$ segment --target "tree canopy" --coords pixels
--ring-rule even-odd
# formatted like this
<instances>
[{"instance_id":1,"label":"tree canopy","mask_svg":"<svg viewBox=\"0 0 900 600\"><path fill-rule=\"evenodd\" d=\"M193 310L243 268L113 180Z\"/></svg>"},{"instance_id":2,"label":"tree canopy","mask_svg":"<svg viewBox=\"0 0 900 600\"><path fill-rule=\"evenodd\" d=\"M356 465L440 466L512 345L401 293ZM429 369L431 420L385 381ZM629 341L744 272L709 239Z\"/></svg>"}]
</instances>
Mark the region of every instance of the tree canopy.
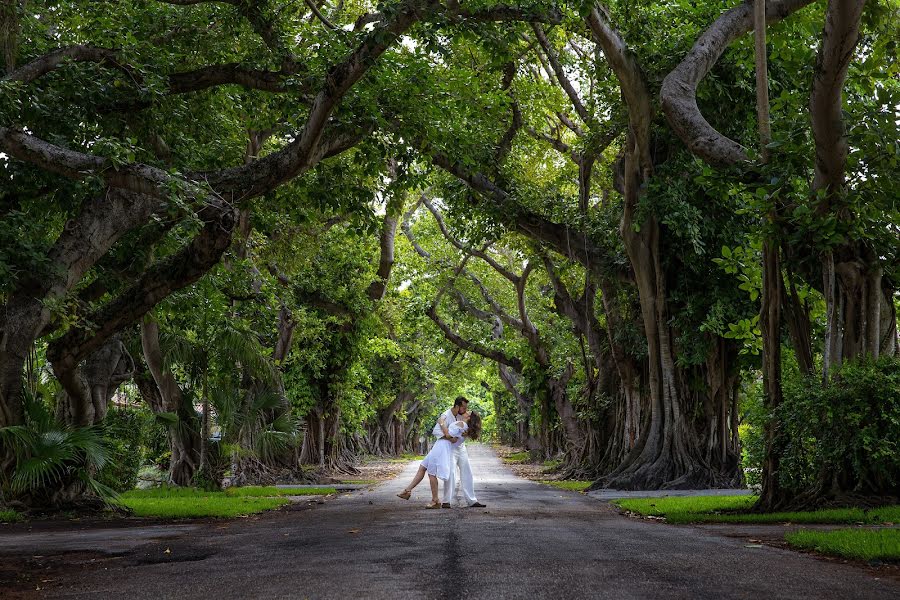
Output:
<instances>
[{"instance_id":1,"label":"tree canopy","mask_svg":"<svg viewBox=\"0 0 900 600\"><path fill-rule=\"evenodd\" d=\"M728 487L761 482L763 508L896 493L900 288L900 170L897 0L756 0L765 20L765 57L754 43L754 2L522 2L409 0L386 3L258 0L2 1L0 11L4 63L0 80L0 497L47 501L48 493L10 484L39 448L17 432L52 427L35 407L50 411L66 431L102 431L110 403L120 394L138 399L166 433L169 479L180 485L300 477L311 468L352 471L358 456L415 450L440 409L458 395L470 396L495 439L523 446L540 458L562 457L561 472L618 489ZM90 492L98 461L74 460L79 450L35 487L55 488L54 503ZM845 435L862 416L873 425L861 438ZM845 425L813 417L845 413ZM814 452L810 440L840 451Z\"/></svg>"}]
</instances>

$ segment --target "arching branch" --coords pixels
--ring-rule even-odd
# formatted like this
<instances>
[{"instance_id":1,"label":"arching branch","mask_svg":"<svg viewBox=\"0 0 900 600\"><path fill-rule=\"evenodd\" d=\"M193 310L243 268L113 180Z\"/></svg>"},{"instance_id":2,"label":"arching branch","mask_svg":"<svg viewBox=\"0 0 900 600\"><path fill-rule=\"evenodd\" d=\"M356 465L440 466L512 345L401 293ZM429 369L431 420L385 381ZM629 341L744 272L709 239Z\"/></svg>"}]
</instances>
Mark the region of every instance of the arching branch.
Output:
<instances>
[{"instance_id":1,"label":"arching branch","mask_svg":"<svg viewBox=\"0 0 900 600\"><path fill-rule=\"evenodd\" d=\"M501 265L487 253L480 250L468 247L451 235L440 213L426 195L422 195L422 202L432 214L437 222L440 230L443 235L453 246L467 254L474 256L483 260L487 263L506 279L515 283L519 277Z\"/></svg>"},{"instance_id":2,"label":"arching branch","mask_svg":"<svg viewBox=\"0 0 900 600\"><path fill-rule=\"evenodd\" d=\"M431 319L439 328L447 339L460 348L465 351L473 353L520 371L522 367L521 361L515 357L511 357L500 351L489 349L471 341L467 340L451 329L437 314L436 307L433 305L427 309L427 314Z\"/></svg>"},{"instance_id":3,"label":"arching branch","mask_svg":"<svg viewBox=\"0 0 900 600\"><path fill-rule=\"evenodd\" d=\"M665 77L660 93L663 110L672 128L694 154L713 165L729 165L747 161L748 157L743 146L721 134L704 118L697 105L696 96L697 86L709 72L729 45L739 37L753 30L753 2L745 2L725 12L699 37L690 51L674 70ZM774 0L766 3L766 23L773 23L781 20L809 4L814 0Z\"/></svg>"}]
</instances>

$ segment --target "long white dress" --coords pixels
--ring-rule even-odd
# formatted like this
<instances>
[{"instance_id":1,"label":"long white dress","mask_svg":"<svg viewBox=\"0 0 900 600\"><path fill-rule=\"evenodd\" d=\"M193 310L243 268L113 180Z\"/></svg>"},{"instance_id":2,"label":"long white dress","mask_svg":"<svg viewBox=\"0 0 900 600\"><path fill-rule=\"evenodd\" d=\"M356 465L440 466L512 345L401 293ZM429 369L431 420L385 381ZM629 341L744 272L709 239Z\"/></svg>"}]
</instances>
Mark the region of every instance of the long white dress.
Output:
<instances>
[{"instance_id":1,"label":"long white dress","mask_svg":"<svg viewBox=\"0 0 900 600\"><path fill-rule=\"evenodd\" d=\"M452 458L454 449L463 443L463 439L462 434L468 430L467 424L462 421L458 421L448 426L448 432L450 436L458 438L456 442L452 444L449 440L441 439L437 440L432 448L420 464L425 467L427 474L432 475L441 480L446 480L450 478L452 466Z\"/></svg>"}]
</instances>

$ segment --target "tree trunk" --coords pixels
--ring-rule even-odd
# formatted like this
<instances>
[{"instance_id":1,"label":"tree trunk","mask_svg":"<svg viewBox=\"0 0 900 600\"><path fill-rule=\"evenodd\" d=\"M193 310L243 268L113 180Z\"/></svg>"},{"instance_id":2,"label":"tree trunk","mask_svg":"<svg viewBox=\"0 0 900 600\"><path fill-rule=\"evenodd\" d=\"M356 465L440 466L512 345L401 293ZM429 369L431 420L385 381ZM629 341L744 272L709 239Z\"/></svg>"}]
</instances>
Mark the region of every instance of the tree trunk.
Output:
<instances>
[{"instance_id":1,"label":"tree trunk","mask_svg":"<svg viewBox=\"0 0 900 600\"><path fill-rule=\"evenodd\" d=\"M68 389L77 389L80 394L72 395L65 388L58 393L56 414L58 422L70 427L85 427L101 423L106 415L109 401L121 384L133 376L135 369L135 363L118 336L114 336L96 351L87 357L84 362L71 372L65 374L74 382Z\"/></svg>"},{"instance_id":2,"label":"tree trunk","mask_svg":"<svg viewBox=\"0 0 900 600\"><path fill-rule=\"evenodd\" d=\"M306 415L306 431L300 451L300 460L302 464L309 464L316 465L319 469L339 473L356 473L354 454L348 444L347 437L341 430L340 424L341 420L340 408L334 400L328 395L330 390L328 384L320 384L320 393L324 395L317 406Z\"/></svg>"},{"instance_id":3,"label":"tree trunk","mask_svg":"<svg viewBox=\"0 0 900 600\"><path fill-rule=\"evenodd\" d=\"M194 475L200 464L201 424L193 405L185 400L181 390L170 371L165 368L162 352L159 343L159 328L157 323L148 317L141 322L141 338L144 360L147 365L150 377L142 376L136 378L136 382L145 401L155 415L166 414L171 454L169 469L169 479L175 486L190 486L193 482Z\"/></svg>"},{"instance_id":4,"label":"tree trunk","mask_svg":"<svg viewBox=\"0 0 900 600\"><path fill-rule=\"evenodd\" d=\"M625 205L620 230L635 278L648 348L649 373L648 384L650 394L649 413L638 444L621 465L601 482L606 487L620 489L653 489L731 487L741 482L739 466L711 465L701 449L700 438L690 416L684 385L686 379L675 365L668 315L665 280L660 253L660 227L652 215L635 231L634 217L645 176L639 165L639 151L635 137L631 132L627 139L624 160L624 181Z\"/></svg>"}]
</instances>

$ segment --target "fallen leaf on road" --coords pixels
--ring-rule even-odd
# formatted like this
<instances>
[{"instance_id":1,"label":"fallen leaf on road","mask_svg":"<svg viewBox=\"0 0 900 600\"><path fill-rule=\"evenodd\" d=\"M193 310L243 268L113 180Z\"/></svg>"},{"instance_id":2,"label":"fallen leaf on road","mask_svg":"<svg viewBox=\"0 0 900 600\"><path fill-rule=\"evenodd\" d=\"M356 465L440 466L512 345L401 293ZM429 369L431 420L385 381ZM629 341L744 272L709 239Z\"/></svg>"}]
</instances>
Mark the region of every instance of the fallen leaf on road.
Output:
<instances>
[{"instance_id":1,"label":"fallen leaf on road","mask_svg":"<svg viewBox=\"0 0 900 600\"><path fill-rule=\"evenodd\" d=\"M167 549L163 552L166 554L171 554L171 550L169 548L165 548Z\"/></svg>"},{"instance_id":2,"label":"fallen leaf on road","mask_svg":"<svg viewBox=\"0 0 900 600\"><path fill-rule=\"evenodd\" d=\"M358 529L352 529L347 532L351 534L356 534L360 533L360 530Z\"/></svg>"}]
</instances>

